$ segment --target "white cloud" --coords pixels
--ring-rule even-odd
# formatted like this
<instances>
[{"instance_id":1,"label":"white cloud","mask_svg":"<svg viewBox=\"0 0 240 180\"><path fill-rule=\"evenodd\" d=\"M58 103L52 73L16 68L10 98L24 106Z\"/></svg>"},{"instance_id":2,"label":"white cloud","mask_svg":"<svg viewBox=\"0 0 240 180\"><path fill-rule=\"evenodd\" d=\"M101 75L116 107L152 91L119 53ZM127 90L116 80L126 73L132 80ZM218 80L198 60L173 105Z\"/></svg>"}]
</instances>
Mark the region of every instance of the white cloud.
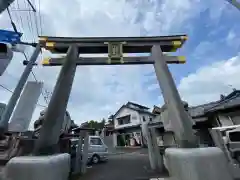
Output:
<instances>
[{"instance_id":1,"label":"white cloud","mask_svg":"<svg viewBox=\"0 0 240 180\"><path fill-rule=\"evenodd\" d=\"M200 67L196 72L192 73L187 76L182 78L177 86L180 94L181 98L189 103L189 105L197 105L210 102L212 101L219 100L221 94L227 94L231 92L233 88L240 89L240 84L239 80L240 74L240 55L229 59L216 62L212 64ZM153 91L159 89L158 82L149 86L148 90ZM162 101L162 96L159 96L159 101Z\"/></svg>"},{"instance_id":2,"label":"white cloud","mask_svg":"<svg viewBox=\"0 0 240 180\"><path fill-rule=\"evenodd\" d=\"M190 74L186 77L182 78L178 87L180 93L184 100L188 101L190 105L195 105L212 101L219 100L220 94L224 93L227 94L232 91L232 87L239 89L240 87L239 77L240 77L240 55L232 58L228 60L222 61L217 62L210 65L199 68L195 73Z\"/></svg>"},{"instance_id":3,"label":"white cloud","mask_svg":"<svg viewBox=\"0 0 240 180\"><path fill-rule=\"evenodd\" d=\"M239 49L240 45L240 38L237 34L237 33L234 28L232 29L231 29L227 35L226 40L226 41L228 45L229 46L236 49Z\"/></svg>"},{"instance_id":4,"label":"white cloud","mask_svg":"<svg viewBox=\"0 0 240 180\"><path fill-rule=\"evenodd\" d=\"M165 0L161 1L157 0L146 1L124 0L90 0L86 1L74 0L67 2L64 0L40 0L41 4L41 22L43 35L60 36L138 36L143 32L147 32L152 35L167 34L183 26L184 22L198 15L199 12L207 8L208 4L200 3L200 0ZM78 67L69 103L69 110L74 120L78 123L88 120L93 119L99 120L111 113L114 113L119 106L127 101L134 101L148 105L153 105L149 99L150 93L143 85L147 80L145 75L154 70L148 66L138 66L132 67L128 66L100 67ZM0 83L12 89L14 88L23 70L22 61L24 58L21 54L17 54L13 60L6 73L0 79ZM30 42L33 38L32 33L36 34L36 25L32 23L32 29L27 17L30 13L14 11L13 14L14 21L24 34L23 39ZM35 67L34 70L38 79L44 81L46 90L52 90L54 86L60 68L56 67L47 68L45 67ZM11 25L5 12L1 16L0 26L5 29L11 29ZM6 102L11 93L6 93L5 90L0 90L1 96L0 100ZM43 109L38 105L34 114L33 119L37 118L40 109ZM23 10L26 6L21 0L20 6ZM42 96L39 104L44 104ZM16 1L11 8L17 7ZM33 49L28 49L29 55ZM212 1L219 4L216 0Z\"/></svg>"}]
</instances>

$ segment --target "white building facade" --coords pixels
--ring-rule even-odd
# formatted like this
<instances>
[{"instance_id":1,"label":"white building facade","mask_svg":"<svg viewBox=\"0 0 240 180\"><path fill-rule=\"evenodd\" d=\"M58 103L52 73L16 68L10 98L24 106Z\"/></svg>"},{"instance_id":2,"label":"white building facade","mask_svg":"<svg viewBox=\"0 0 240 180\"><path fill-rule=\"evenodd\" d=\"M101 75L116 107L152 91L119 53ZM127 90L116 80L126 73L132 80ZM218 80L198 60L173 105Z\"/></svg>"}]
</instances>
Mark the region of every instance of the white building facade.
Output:
<instances>
[{"instance_id":1,"label":"white building facade","mask_svg":"<svg viewBox=\"0 0 240 180\"><path fill-rule=\"evenodd\" d=\"M141 125L143 122L147 122L152 121L153 117L154 119L154 114L153 114L147 110L149 110L149 108L135 103L129 102L128 103L122 106L115 114L113 119L114 121L114 126L115 132L113 135L114 140L113 140L115 148L117 146L139 146L143 145L142 133L141 129Z\"/></svg>"}]
</instances>

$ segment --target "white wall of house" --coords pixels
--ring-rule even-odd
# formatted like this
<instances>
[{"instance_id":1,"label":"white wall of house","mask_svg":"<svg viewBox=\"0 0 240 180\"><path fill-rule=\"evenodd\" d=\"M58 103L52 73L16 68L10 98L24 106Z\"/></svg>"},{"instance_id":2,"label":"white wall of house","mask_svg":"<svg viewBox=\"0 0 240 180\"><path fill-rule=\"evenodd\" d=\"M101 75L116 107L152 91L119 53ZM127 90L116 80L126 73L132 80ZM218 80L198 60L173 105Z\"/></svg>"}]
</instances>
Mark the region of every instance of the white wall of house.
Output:
<instances>
[{"instance_id":1,"label":"white wall of house","mask_svg":"<svg viewBox=\"0 0 240 180\"><path fill-rule=\"evenodd\" d=\"M128 108L122 108L115 118L114 119L114 123L115 129L117 129L125 127L132 126L140 124L140 117L138 112ZM125 116L126 116L128 115L132 116L130 118L130 123L126 124L122 124L120 125L118 121L118 118Z\"/></svg>"},{"instance_id":2,"label":"white wall of house","mask_svg":"<svg viewBox=\"0 0 240 180\"><path fill-rule=\"evenodd\" d=\"M139 113L141 123L146 122L150 122L148 121L153 120L153 116L152 116L147 113Z\"/></svg>"},{"instance_id":3,"label":"white wall of house","mask_svg":"<svg viewBox=\"0 0 240 180\"><path fill-rule=\"evenodd\" d=\"M129 108L124 107L126 108L122 108L115 118L114 119L114 123L115 129L117 129L125 127L133 126L137 125L142 124L144 117L146 122L147 121L151 120L150 119L150 117L148 113L139 113L139 112ZM122 124L120 125L117 119L124 116L128 116L126 115L130 115L130 123L126 124Z\"/></svg>"}]
</instances>

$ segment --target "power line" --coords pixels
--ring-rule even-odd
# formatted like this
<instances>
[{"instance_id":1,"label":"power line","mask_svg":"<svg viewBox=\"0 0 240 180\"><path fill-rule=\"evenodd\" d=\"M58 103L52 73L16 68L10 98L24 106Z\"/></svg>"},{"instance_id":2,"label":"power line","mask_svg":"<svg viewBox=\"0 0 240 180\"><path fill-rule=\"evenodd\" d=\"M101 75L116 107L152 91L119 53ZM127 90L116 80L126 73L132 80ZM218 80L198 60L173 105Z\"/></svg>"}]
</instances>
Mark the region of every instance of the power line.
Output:
<instances>
[{"instance_id":1,"label":"power line","mask_svg":"<svg viewBox=\"0 0 240 180\"><path fill-rule=\"evenodd\" d=\"M5 86L1 84L0 83L0 87L1 87L11 93L12 93L14 92ZM39 104L36 105L46 108L46 106Z\"/></svg>"},{"instance_id":2,"label":"power line","mask_svg":"<svg viewBox=\"0 0 240 180\"><path fill-rule=\"evenodd\" d=\"M33 11L34 12L36 12L36 10L34 6L32 4L30 0L27 0L28 3Z\"/></svg>"},{"instance_id":3,"label":"power line","mask_svg":"<svg viewBox=\"0 0 240 180\"><path fill-rule=\"evenodd\" d=\"M34 21L36 29L37 35L38 37L39 35L39 31L37 18L37 14L36 14L37 12L35 8L31 3L29 0L27 0L30 5L32 8L33 10L34 8L34 13L35 21ZM49 95L46 89L45 90L44 92L42 89L41 93L46 103L47 104L48 104L48 100L49 96L48 98ZM39 20L40 30L42 31L41 21L40 8L40 0L39 1ZM31 72L35 80L36 81L38 82L37 78L36 77L36 76L33 71ZM34 4L36 7L36 4L35 0L34 0ZM25 57L27 61L27 57L25 53ZM31 13L30 16L30 18L32 21L31 17ZM41 54L42 56L42 52L41 50ZM45 96L44 94L45 92Z\"/></svg>"},{"instance_id":4,"label":"power line","mask_svg":"<svg viewBox=\"0 0 240 180\"><path fill-rule=\"evenodd\" d=\"M33 41L34 43L34 33L32 25L31 19L29 19L29 11L25 13L28 13L26 15L28 28L30 33L31 33ZM26 3L26 0L24 0L24 1L25 8L29 8L28 7Z\"/></svg>"},{"instance_id":5,"label":"power line","mask_svg":"<svg viewBox=\"0 0 240 180\"><path fill-rule=\"evenodd\" d=\"M41 6L40 1L42 0L38 0L38 9L39 13L40 27L40 34L41 36L43 32L42 31L42 24L41 11Z\"/></svg>"},{"instance_id":6,"label":"power line","mask_svg":"<svg viewBox=\"0 0 240 180\"><path fill-rule=\"evenodd\" d=\"M32 29L33 37L33 42L36 41L36 35L35 37L36 33L34 33L38 30L35 31L34 29L35 29L33 24L32 17L32 12L30 11L28 11L29 16L30 20L30 24ZM30 6L29 3L28 4L27 2L28 8ZM26 1L28 2L28 0ZM34 18L33 17L33 19L34 19Z\"/></svg>"},{"instance_id":7,"label":"power line","mask_svg":"<svg viewBox=\"0 0 240 180\"><path fill-rule=\"evenodd\" d=\"M10 92L13 93L13 91L12 91L6 87L1 84L0 85L1 87Z\"/></svg>"},{"instance_id":8,"label":"power line","mask_svg":"<svg viewBox=\"0 0 240 180\"><path fill-rule=\"evenodd\" d=\"M30 16L30 17L27 15L28 22L28 26L31 33L32 31L33 41L35 40L34 36L34 32L32 24L32 20L30 12L28 12ZM14 26L13 26L15 31L17 31L14 23L13 22L9 9L8 8L8 12L11 22ZM48 104L48 97L44 95L43 91L41 91L41 95L42 95L46 104ZM36 77L36 76L32 70L31 72L36 82L39 82ZM37 23L37 21L35 21L36 29L38 36L39 36L38 28ZM25 52L23 52L23 54L26 60L28 60L27 56ZM18 0L17 1L18 10L20 8ZM35 9L33 8L35 7L31 7L33 6L30 1L30 4L31 8ZM20 16L19 14L20 18L21 23L22 21L21 14ZM25 2L25 6L26 6L26 2L24 1ZM30 19L30 24L29 21L29 17ZM5 89L8 90L10 93L9 89ZM29 1L27 0L28 2L29 4ZM46 89L45 92L47 92ZM42 106L45 107L47 106ZM34 12L36 12L35 10Z\"/></svg>"},{"instance_id":9,"label":"power line","mask_svg":"<svg viewBox=\"0 0 240 180\"><path fill-rule=\"evenodd\" d=\"M38 14L34 13L35 22L37 34L39 37L39 31L37 19L37 15Z\"/></svg>"},{"instance_id":10,"label":"power line","mask_svg":"<svg viewBox=\"0 0 240 180\"><path fill-rule=\"evenodd\" d=\"M42 89L41 94L43 97L46 104L48 104L48 97L44 95L43 91ZM31 74L32 74L35 81L38 82L39 82L36 77L35 73L32 71L31 70ZM27 56L25 52L23 52L23 56L24 55L26 60L28 60ZM46 91L46 90L45 89L45 91Z\"/></svg>"},{"instance_id":11,"label":"power line","mask_svg":"<svg viewBox=\"0 0 240 180\"><path fill-rule=\"evenodd\" d=\"M20 19L20 23L23 30L24 29L23 22L21 15L20 13L19 15ZM17 6L19 10L20 8L19 1L17 0L16 3L17 1ZM17 14L17 13L16 12L16 14Z\"/></svg>"},{"instance_id":12,"label":"power line","mask_svg":"<svg viewBox=\"0 0 240 180\"><path fill-rule=\"evenodd\" d=\"M43 90L41 90L41 94L43 97L46 104L48 104L48 97L44 95ZM38 82L37 78L36 77L36 76L32 70L31 72L36 82ZM46 90L45 89L45 91L46 91Z\"/></svg>"},{"instance_id":13,"label":"power line","mask_svg":"<svg viewBox=\"0 0 240 180\"><path fill-rule=\"evenodd\" d=\"M11 23L11 24L13 28L16 33L18 32L15 24L12 19L12 17L10 13L9 8L7 8L7 10Z\"/></svg>"}]
</instances>

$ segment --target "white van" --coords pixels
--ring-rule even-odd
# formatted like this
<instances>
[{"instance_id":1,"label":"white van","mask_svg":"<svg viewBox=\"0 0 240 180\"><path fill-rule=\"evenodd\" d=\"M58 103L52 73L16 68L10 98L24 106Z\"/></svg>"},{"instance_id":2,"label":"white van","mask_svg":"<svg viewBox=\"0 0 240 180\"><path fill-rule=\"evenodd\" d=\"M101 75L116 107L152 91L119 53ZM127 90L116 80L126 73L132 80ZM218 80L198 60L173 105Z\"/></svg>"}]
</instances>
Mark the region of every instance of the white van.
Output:
<instances>
[{"instance_id":1,"label":"white van","mask_svg":"<svg viewBox=\"0 0 240 180\"><path fill-rule=\"evenodd\" d=\"M108 159L108 148L104 143L104 142L100 136L89 136L89 140L88 155L88 162L91 163L96 164L103 161L107 161ZM76 147L77 147L78 143L78 139L72 139L72 145ZM82 148L83 150L83 147Z\"/></svg>"}]
</instances>

